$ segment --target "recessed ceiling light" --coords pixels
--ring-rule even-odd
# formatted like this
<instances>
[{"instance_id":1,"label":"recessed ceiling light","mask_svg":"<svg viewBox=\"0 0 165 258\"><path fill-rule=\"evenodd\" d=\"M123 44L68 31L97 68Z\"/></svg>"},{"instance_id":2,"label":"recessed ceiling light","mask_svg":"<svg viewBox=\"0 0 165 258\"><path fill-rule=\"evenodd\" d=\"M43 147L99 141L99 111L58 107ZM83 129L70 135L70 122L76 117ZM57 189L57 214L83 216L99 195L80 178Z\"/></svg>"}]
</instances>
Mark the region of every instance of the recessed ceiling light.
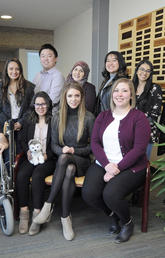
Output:
<instances>
[{"instance_id":1,"label":"recessed ceiling light","mask_svg":"<svg viewBox=\"0 0 165 258\"><path fill-rule=\"evenodd\" d=\"M10 15L1 15L1 17L0 15L1 19L8 19L6 20L12 19L12 16Z\"/></svg>"}]
</instances>

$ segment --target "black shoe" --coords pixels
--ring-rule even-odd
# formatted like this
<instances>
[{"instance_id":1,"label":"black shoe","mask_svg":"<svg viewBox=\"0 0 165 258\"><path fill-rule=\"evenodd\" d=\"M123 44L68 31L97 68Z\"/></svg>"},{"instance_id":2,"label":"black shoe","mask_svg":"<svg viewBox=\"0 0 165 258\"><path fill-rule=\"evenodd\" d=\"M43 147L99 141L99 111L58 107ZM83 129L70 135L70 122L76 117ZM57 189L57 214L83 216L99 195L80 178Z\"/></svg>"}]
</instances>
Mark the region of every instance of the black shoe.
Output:
<instances>
[{"instance_id":1,"label":"black shoe","mask_svg":"<svg viewBox=\"0 0 165 258\"><path fill-rule=\"evenodd\" d=\"M115 214L111 216L110 217L111 221L110 224L109 233L112 234L118 234L120 232L121 228L119 225L119 220Z\"/></svg>"},{"instance_id":2,"label":"black shoe","mask_svg":"<svg viewBox=\"0 0 165 258\"><path fill-rule=\"evenodd\" d=\"M128 241L130 237L131 237L133 233L134 225L132 221L132 219L130 222L122 226L121 229L120 233L118 234L115 240L115 243L119 243Z\"/></svg>"}]
</instances>

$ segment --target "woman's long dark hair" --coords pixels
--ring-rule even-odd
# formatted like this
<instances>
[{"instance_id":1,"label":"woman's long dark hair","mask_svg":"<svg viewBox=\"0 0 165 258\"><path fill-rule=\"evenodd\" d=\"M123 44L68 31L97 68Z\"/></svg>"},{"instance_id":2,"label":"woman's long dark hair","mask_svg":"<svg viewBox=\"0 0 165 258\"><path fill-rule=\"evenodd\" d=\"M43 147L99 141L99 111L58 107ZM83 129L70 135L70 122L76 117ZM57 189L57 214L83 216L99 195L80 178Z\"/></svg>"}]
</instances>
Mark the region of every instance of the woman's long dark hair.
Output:
<instances>
[{"instance_id":1,"label":"woman's long dark hair","mask_svg":"<svg viewBox=\"0 0 165 258\"><path fill-rule=\"evenodd\" d=\"M126 64L124 59L121 53L117 51L110 51L110 53L109 51L105 57L104 64L104 69L102 73L102 74L106 81L107 80L110 78L110 74L106 69L106 64L107 58L110 54L114 55L117 59L119 64L119 68L117 73L125 73L126 75Z\"/></svg>"},{"instance_id":2,"label":"woman's long dark hair","mask_svg":"<svg viewBox=\"0 0 165 258\"><path fill-rule=\"evenodd\" d=\"M20 106L25 93L25 79L23 75L23 68L21 63L17 58L13 58L11 59L6 61L2 75L2 100L3 102L7 101L8 87L10 83L10 78L9 78L7 70L8 70L8 66L10 62L14 62L18 65L20 73L19 79L18 77L16 84L17 88L15 95L17 102L18 106Z\"/></svg>"},{"instance_id":3,"label":"woman's long dark hair","mask_svg":"<svg viewBox=\"0 0 165 258\"><path fill-rule=\"evenodd\" d=\"M148 60L144 60L146 59L142 60L137 64L134 74L133 79L133 81L132 79L135 89L135 93L137 90L137 89L139 82L138 75L137 77L137 72L139 68L142 64L146 64L149 65L151 71L150 75L146 81L145 90L146 95L147 95L152 85L153 70L153 66L151 62Z\"/></svg>"},{"instance_id":4,"label":"woman's long dark hair","mask_svg":"<svg viewBox=\"0 0 165 258\"><path fill-rule=\"evenodd\" d=\"M45 117L45 121L47 124L50 120L52 116L52 101L47 93L43 91L39 91L41 92L36 93L33 98L31 103L29 113L28 112L29 117L28 117L34 124L39 122L39 118L37 113L35 112L35 108L34 103L35 105L36 98L40 97L44 99L47 106L47 111Z\"/></svg>"}]
</instances>

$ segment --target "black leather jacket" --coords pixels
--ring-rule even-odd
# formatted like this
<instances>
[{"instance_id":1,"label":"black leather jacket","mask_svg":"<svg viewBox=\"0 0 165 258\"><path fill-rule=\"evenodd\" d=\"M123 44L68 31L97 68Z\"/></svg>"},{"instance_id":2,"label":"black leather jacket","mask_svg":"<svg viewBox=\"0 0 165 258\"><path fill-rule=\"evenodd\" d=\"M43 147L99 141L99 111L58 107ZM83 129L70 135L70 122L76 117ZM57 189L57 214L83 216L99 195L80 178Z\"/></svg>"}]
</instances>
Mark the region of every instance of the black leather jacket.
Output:
<instances>
[{"instance_id":1,"label":"black leather jacket","mask_svg":"<svg viewBox=\"0 0 165 258\"><path fill-rule=\"evenodd\" d=\"M110 98L112 85L113 85L115 81L121 78L127 78L127 75L125 73L119 72L121 73L117 73L110 83L104 87L108 80L104 80L102 83L97 96L96 107L95 115L97 116L101 111L104 111L110 109Z\"/></svg>"}]
</instances>

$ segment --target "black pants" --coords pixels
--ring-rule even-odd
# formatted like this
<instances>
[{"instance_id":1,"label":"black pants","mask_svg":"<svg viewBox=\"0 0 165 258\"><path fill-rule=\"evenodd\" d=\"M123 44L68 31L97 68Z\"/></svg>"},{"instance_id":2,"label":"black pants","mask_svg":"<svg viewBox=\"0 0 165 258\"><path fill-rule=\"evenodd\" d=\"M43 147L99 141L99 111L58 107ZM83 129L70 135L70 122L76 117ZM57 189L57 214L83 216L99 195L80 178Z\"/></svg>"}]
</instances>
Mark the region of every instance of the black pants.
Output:
<instances>
[{"instance_id":1,"label":"black pants","mask_svg":"<svg viewBox=\"0 0 165 258\"><path fill-rule=\"evenodd\" d=\"M108 215L113 211L120 219L122 224L127 223L130 219L130 213L128 201L124 198L128 195L133 192L142 185L143 185L145 181L146 169L143 170L136 173L134 173L130 170L126 170L121 172L116 176L106 183L103 179L105 173L105 169L98 165L93 163L89 168L86 174L84 185L82 189L82 196L85 201L91 206L96 208L101 209Z\"/></svg>"},{"instance_id":2,"label":"black pants","mask_svg":"<svg viewBox=\"0 0 165 258\"><path fill-rule=\"evenodd\" d=\"M20 165L16 180L16 188L17 196L19 203L19 207L24 207L29 205L29 191L30 177L32 177L32 184L31 182L32 190L32 195L33 207L37 209L41 209L44 199L45 179L49 175L53 174L55 167L55 163L56 161L52 159L45 162L45 163L35 166L33 165L26 159Z\"/></svg>"}]
</instances>

